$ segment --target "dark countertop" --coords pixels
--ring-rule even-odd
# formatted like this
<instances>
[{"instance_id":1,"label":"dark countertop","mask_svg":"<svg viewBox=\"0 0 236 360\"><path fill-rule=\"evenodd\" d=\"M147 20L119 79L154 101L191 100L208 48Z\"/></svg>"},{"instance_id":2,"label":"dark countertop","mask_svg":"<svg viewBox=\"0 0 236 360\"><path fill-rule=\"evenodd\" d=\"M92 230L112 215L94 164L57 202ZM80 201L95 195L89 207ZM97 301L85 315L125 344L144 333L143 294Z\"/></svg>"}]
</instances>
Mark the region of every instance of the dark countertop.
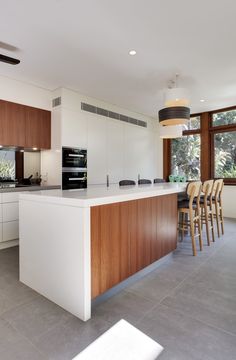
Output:
<instances>
[{"instance_id":1,"label":"dark countertop","mask_svg":"<svg viewBox=\"0 0 236 360\"><path fill-rule=\"evenodd\" d=\"M59 185L28 185L30 186L24 185L26 186L12 187L0 187L0 193L18 192L27 191L33 191L48 190L57 189L61 189L61 186Z\"/></svg>"}]
</instances>

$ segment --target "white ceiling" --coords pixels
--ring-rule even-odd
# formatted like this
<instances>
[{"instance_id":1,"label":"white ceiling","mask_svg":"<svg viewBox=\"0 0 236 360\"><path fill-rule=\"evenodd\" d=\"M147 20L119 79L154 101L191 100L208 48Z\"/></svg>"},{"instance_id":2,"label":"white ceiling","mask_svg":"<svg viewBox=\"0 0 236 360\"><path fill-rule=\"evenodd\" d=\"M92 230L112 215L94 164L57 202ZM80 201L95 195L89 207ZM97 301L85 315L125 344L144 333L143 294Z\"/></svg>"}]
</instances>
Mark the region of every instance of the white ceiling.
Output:
<instances>
[{"instance_id":1,"label":"white ceiling","mask_svg":"<svg viewBox=\"0 0 236 360\"><path fill-rule=\"evenodd\" d=\"M0 0L0 41L13 45L20 50L14 51L0 49L0 53L21 58L21 64L16 66L0 63L0 75L29 82L45 88L53 90L58 87L66 87L129 109L155 117L157 110L163 106L163 90L177 71L180 75L179 86L188 88L191 95L191 111L195 112L236 104L236 48L235 44L236 24L235 18L236 8L235 0L78 0L14 0L8 1ZM130 49L138 51L136 56L127 55ZM199 99L206 99L205 103L201 103Z\"/></svg>"}]
</instances>

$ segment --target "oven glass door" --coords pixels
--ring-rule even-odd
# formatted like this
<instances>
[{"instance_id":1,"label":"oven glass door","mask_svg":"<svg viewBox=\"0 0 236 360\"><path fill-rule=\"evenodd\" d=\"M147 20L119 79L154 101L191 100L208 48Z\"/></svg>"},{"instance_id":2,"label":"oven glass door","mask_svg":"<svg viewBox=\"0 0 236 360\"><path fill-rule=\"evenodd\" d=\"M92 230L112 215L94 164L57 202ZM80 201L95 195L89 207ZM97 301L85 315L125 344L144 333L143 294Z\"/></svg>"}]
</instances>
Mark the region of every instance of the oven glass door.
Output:
<instances>
[{"instance_id":1,"label":"oven glass door","mask_svg":"<svg viewBox=\"0 0 236 360\"><path fill-rule=\"evenodd\" d=\"M74 189L80 189L87 188L87 172L80 172L76 171L70 172L63 172L62 175L62 188L63 190Z\"/></svg>"},{"instance_id":2,"label":"oven glass door","mask_svg":"<svg viewBox=\"0 0 236 360\"><path fill-rule=\"evenodd\" d=\"M87 168L87 150L83 149L69 148L63 148L62 151L63 157L62 161L62 165L63 167L76 168Z\"/></svg>"}]
</instances>

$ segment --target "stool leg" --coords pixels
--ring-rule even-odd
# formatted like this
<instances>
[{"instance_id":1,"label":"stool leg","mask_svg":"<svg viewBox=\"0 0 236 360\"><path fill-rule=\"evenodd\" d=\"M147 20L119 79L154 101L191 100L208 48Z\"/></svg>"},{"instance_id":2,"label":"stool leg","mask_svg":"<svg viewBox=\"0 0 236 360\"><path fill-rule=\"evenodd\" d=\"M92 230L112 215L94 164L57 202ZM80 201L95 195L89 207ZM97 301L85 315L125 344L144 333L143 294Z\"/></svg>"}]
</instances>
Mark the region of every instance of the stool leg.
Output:
<instances>
[{"instance_id":1,"label":"stool leg","mask_svg":"<svg viewBox=\"0 0 236 360\"><path fill-rule=\"evenodd\" d=\"M209 247L210 245L210 241L209 226L209 221L208 223L209 218L208 207L207 205L204 205L204 213L205 217L204 218L206 226L207 241Z\"/></svg>"},{"instance_id":2,"label":"stool leg","mask_svg":"<svg viewBox=\"0 0 236 360\"><path fill-rule=\"evenodd\" d=\"M220 233L219 222L219 212L218 203L219 202L215 201L215 213L217 228L218 237L220 237Z\"/></svg>"},{"instance_id":3,"label":"stool leg","mask_svg":"<svg viewBox=\"0 0 236 360\"><path fill-rule=\"evenodd\" d=\"M221 199L219 204L220 206L220 218L221 224L222 236L224 233L224 220L223 215L222 204Z\"/></svg>"},{"instance_id":4,"label":"stool leg","mask_svg":"<svg viewBox=\"0 0 236 360\"><path fill-rule=\"evenodd\" d=\"M192 244L193 256L196 256L196 246L195 242L194 229L194 225L193 214L194 213L190 212L190 229Z\"/></svg>"}]
</instances>

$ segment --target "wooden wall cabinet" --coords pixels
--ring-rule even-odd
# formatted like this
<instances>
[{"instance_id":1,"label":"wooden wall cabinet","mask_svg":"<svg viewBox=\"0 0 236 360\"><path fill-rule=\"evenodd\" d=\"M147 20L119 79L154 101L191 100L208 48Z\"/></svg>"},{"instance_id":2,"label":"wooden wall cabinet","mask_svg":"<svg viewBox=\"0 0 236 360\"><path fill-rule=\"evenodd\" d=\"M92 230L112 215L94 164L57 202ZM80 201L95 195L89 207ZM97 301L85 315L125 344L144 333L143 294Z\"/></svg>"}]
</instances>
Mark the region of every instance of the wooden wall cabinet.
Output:
<instances>
[{"instance_id":1,"label":"wooden wall cabinet","mask_svg":"<svg viewBox=\"0 0 236 360\"><path fill-rule=\"evenodd\" d=\"M51 145L51 112L44 110L31 107L6 101L0 99L0 145L5 146L13 146L27 148L31 148L36 147L40 149L50 149Z\"/></svg>"}]
</instances>

